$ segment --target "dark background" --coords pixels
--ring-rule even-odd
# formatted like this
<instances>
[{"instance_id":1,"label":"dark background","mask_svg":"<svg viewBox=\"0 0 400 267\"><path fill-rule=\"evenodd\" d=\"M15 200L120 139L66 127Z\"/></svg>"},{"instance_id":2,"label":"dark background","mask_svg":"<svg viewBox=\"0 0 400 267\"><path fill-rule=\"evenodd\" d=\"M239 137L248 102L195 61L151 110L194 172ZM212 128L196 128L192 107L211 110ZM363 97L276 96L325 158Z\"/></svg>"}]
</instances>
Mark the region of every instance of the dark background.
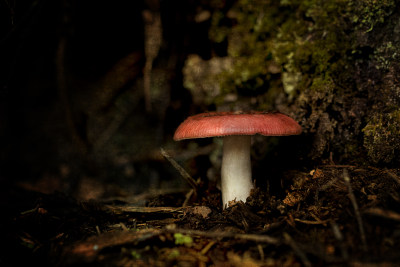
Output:
<instances>
[{"instance_id":1,"label":"dark background","mask_svg":"<svg viewBox=\"0 0 400 267\"><path fill-rule=\"evenodd\" d=\"M161 188L164 180L168 183L176 178L176 173L160 158L158 147L177 148L172 139L173 131L185 117L198 111L213 110L213 106L193 107L190 94L182 85L182 68L188 54L197 54L205 59L226 53L226 44L213 44L208 37L210 20L198 23L193 20L198 9L212 9L208 1L79 1L41 1L0 1L0 148L1 180L5 183L20 183L29 188L46 192L61 191L87 198L82 188L101 187L100 193L91 197L124 194L121 190L104 189L99 183L126 185L127 191L138 193L149 187ZM145 50L145 24L142 14L143 10L161 14L162 26L162 42L153 64L152 79L159 82L160 93L152 99L153 109L147 112L144 105L143 84L143 71L146 59ZM178 178L177 187L186 187ZM222 3L222 9L230 6ZM207 144L213 141L202 141ZM205 157L204 163L209 165Z\"/></svg>"}]
</instances>

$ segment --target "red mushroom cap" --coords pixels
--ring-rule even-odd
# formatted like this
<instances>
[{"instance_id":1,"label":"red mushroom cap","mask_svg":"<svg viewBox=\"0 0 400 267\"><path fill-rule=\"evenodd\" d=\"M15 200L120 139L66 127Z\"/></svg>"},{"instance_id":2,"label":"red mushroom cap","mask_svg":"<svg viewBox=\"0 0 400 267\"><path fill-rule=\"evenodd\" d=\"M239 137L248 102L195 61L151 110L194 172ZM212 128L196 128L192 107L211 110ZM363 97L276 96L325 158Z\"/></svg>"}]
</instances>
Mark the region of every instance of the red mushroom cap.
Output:
<instances>
[{"instance_id":1,"label":"red mushroom cap","mask_svg":"<svg viewBox=\"0 0 400 267\"><path fill-rule=\"evenodd\" d=\"M279 136L296 135L300 134L302 130L300 125L298 123L288 116L278 112L260 112L252 111L250 112L217 112L203 113L189 117L179 126L174 135L174 140L177 141L187 139L213 137L235 135L253 135L258 134L266 136Z\"/></svg>"}]
</instances>

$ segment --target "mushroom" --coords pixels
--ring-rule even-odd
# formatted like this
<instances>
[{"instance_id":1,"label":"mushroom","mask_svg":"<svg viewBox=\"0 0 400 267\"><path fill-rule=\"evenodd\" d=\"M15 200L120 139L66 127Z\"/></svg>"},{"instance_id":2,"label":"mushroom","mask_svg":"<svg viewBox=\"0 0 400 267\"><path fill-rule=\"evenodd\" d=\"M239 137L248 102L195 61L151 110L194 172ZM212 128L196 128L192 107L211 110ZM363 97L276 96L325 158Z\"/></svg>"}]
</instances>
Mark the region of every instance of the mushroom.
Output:
<instances>
[{"instance_id":1,"label":"mushroom","mask_svg":"<svg viewBox=\"0 0 400 267\"><path fill-rule=\"evenodd\" d=\"M223 137L223 153L221 171L221 185L223 208L227 208L231 201L241 201L245 202L254 186L252 181L250 156L251 140L251 136L257 134L268 136L280 136L297 135L301 133L302 129L298 123L288 116L278 112L262 112L253 111L249 112L215 112L203 113L188 117L177 129L174 135L174 140L177 141L187 139L214 137Z\"/></svg>"}]
</instances>

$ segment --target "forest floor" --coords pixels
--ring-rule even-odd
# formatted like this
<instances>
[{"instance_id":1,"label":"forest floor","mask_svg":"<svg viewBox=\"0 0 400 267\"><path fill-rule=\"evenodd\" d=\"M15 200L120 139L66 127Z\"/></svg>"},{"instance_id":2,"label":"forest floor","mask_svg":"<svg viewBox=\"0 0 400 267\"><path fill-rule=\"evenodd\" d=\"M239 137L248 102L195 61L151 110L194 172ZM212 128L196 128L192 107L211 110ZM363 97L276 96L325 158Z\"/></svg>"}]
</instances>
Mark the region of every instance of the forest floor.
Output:
<instances>
[{"instance_id":1,"label":"forest floor","mask_svg":"<svg viewBox=\"0 0 400 267\"><path fill-rule=\"evenodd\" d=\"M92 201L82 202L61 194L44 194L12 186L2 188L1 202L2 218L0 222L0 266L25 266L37 264L43 266L178 266L400 266L400 169L381 169L366 167L331 165L317 168L308 173L290 172L292 184L282 199L255 189L246 203L240 202L225 210L221 209L219 190L211 187L198 192L196 198L192 197L187 206L181 206L187 197L184 193L162 195L147 201L147 205L140 207L121 201L96 202Z\"/></svg>"}]
</instances>

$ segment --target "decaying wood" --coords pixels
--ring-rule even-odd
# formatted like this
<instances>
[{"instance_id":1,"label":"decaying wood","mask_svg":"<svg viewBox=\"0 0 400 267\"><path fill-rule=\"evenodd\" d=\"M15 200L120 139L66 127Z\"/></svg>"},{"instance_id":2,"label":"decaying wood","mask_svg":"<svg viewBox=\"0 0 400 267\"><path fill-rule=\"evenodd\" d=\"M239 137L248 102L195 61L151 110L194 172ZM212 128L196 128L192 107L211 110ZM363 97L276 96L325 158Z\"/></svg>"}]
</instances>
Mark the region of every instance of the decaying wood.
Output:
<instances>
[{"instance_id":1,"label":"decaying wood","mask_svg":"<svg viewBox=\"0 0 400 267\"><path fill-rule=\"evenodd\" d=\"M109 211L110 211L117 214L126 213L172 213L183 213L184 209L185 208L165 207L141 207L125 206L121 206L105 205L104 207Z\"/></svg>"}]
</instances>

